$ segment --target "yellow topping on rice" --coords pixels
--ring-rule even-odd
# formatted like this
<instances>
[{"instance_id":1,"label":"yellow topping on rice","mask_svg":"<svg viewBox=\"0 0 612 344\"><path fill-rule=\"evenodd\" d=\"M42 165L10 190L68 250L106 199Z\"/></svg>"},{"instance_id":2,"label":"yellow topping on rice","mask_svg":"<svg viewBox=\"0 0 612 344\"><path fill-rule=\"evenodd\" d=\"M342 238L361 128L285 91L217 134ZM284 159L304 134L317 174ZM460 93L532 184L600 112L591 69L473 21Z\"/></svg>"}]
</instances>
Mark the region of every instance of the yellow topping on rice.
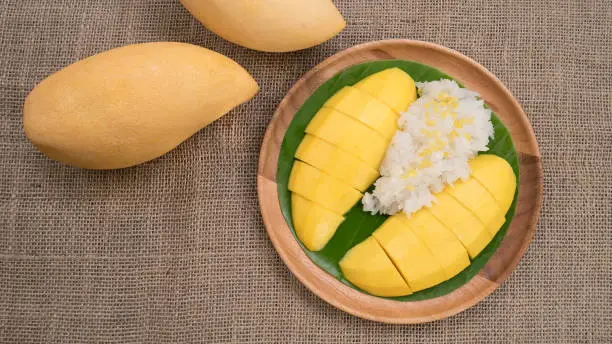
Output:
<instances>
[{"instance_id":1,"label":"yellow topping on rice","mask_svg":"<svg viewBox=\"0 0 612 344\"><path fill-rule=\"evenodd\" d=\"M447 146L447 143L443 141L438 138L437 138L434 144L430 146L433 151L439 151L443 149Z\"/></svg>"},{"instance_id":2,"label":"yellow topping on rice","mask_svg":"<svg viewBox=\"0 0 612 344\"><path fill-rule=\"evenodd\" d=\"M430 150L432 149L426 148L422 150L420 154L419 152L419 156L423 156L422 157L431 155L432 151Z\"/></svg>"},{"instance_id":3,"label":"yellow topping on rice","mask_svg":"<svg viewBox=\"0 0 612 344\"><path fill-rule=\"evenodd\" d=\"M423 169L429 167L433 166L432 165L431 161L428 159L426 159L421 162L421 163L418 167L419 169Z\"/></svg>"}]
</instances>

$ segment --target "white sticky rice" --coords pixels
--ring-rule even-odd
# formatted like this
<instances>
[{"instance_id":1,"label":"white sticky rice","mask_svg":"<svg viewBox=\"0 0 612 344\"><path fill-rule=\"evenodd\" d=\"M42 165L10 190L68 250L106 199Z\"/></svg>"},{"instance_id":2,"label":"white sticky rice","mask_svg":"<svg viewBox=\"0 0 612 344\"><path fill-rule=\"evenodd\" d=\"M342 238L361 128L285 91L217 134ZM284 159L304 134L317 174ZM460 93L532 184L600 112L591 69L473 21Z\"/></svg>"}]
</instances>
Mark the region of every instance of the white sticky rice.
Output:
<instances>
[{"instance_id":1,"label":"white sticky rice","mask_svg":"<svg viewBox=\"0 0 612 344\"><path fill-rule=\"evenodd\" d=\"M446 185L453 183L459 179L466 180L470 175L468 161L480 151L487 151L489 138L493 136L494 132L491 121L491 111L484 104L478 93L459 87L455 81L442 79L438 81L416 83L420 96L401 116L398 123L399 127L390 144L380 168L381 177L375 182L375 188L372 193L366 193L362 200L364 210L375 214L379 213L391 215L403 210L409 216L424 206L430 206L435 199L434 194L443 190Z\"/></svg>"}]
</instances>

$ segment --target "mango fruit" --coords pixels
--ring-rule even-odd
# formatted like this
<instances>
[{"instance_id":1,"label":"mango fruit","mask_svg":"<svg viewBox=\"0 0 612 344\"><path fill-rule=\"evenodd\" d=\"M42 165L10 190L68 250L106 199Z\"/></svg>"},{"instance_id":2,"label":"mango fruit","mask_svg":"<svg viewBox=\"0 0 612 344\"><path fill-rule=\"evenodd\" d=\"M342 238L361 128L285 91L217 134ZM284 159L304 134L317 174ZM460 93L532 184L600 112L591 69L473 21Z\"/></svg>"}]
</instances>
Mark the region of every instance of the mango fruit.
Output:
<instances>
[{"instance_id":1,"label":"mango fruit","mask_svg":"<svg viewBox=\"0 0 612 344\"><path fill-rule=\"evenodd\" d=\"M379 167L392 137L397 129L398 113L376 96L407 107L412 98L414 84L406 83L407 79L413 80L406 73L398 69L389 77L384 77L385 83L375 76L386 71L380 72L359 83L367 92L351 86L344 87L327 100L318 111L305 129L305 135L295 154L296 159L290 176L289 189L292 193L292 203L293 223L297 236L307 249L314 251L322 249L331 238L343 220L343 215L363 196L363 192L379 177ZM378 88L389 88L389 83L400 90L393 89L394 96L385 98L385 93ZM406 75L398 76L397 71Z\"/></svg>"},{"instance_id":2,"label":"mango fruit","mask_svg":"<svg viewBox=\"0 0 612 344\"><path fill-rule=\"evenodd\" d=\"M492 238L492 236L481 221L469 210L462 205L445 190L435 195L436 201L429 209L435 218L452 231L459 239L466 249L471 258L476 257L486 246Z\"/></svg>"},{"instance_id":3,"label":"mango fruit","mask_svg":"<svg viewBox=\"0 0 612 344\"><path fill-rule=\"evenodd\" d=\"M356 286L371 294L386 297L391 297L407 295L412 293L411 289L402 277L380 245L374 237L368 237L366 240L350 249L339 263L339 265L346 279Z\"/></svg>"},{"instance_id":4,"label":"mango fruit","mask_svg":"<svg viewBox=\"0 0 612 344\"><path fill-rule=\"evenodd\" d=\"M374 169L363 161L353 155L348 154L332 144L313 135L307 134L302 141L297 150L295 156L296 158L349 185L363 193L376 179L379 175L378 171Z\"/></svg>"},{"instance_id":5,"label":"mango fruit","mask_svg":"<svg viewBox=\"0 0 612 344\"><path fill-rule=\"evenodd\" d=\"M451 278L466 268L470 264L470 260L466 250L456 236L447 228L443 225L426 209L422 209L415 213L409 218L406 216L394 215L418 237L429 250L440 265L445 275L445 280Z\"/></svg>"},{"instance_id":6,"label":"mango fruit","mask_svg":"<svg viewBox=\"0 0 612 344\"><path fill-rule=\"evenodd\" d=\"M289 181L289 190L302 196L341 216L349 210L362 196L360 192L348 185L343 183L310 165L300 161L295 161L291 173Z\"/></svg>"},{"instance_id":7,"label":"mango fruit","mask_svg":"<svg viewBox=\"0 0 612 344\"><path fill-rule=\"evenodd\" d=\"M398 114L406 111L411 103L415 101L417 97L417 92L415 83L411 76L398 68L394 67L373 74L361 80L354 87L370 95L391 108Z\"/></svg>"},{"instance_id":8,"label":"mango fruit","mask_svg":"<svg viewBox=\"0 0 612 344\"><path fill-rule=\"evenodd\" d=\"M458 181L448 188L448 193L474 214L484 225L491 236L495 235L499 229L501 224L505 222L504 214L491 194L473 177L465 181Z\"/></svg>"},{"instance_id":9,"label":"mango fruit","mask_svg":"<svg viewBox=\"0 0 612 344\"><path fill-rule=\"evenodd\" d=\"M406 216L402 213L389 217L372 235L380 244L384 250L391 259L413 292L423 290L440 283L447 279L440 264L425 245L413 231L405 225L403 221L397 218Z\"/></svg>"},{"instance_id":10,"label":"mango fruit","mask_svg":"<svg viewBox=\"0 0 612 344\"><path fill-rule=\"evenodd\" d=\"M308 125L305 132L328 142L336 146L340 149L359 158L375 170L378 170L386 152L389 142L375 131L362 123L350 117L330 108L321 108Z\"/></svg>"},{"instance_id":11,"label":"mango fruit","mask_svg":"<svg viewBox=\"0 0 612 344\"><path fill-rule=\"evenodd\" d=\"M431 207L421 209L408 217L402 212L388 218L369 238L350 249L341 260L339 265L346 279L365 291L378 296L397 296L410 294L407 290L401 288L397 278L398 273L403 279L412 293L429 288L453 277L470 265L470 258L475 258L489 243L505 222L505 215L513 201L516 185L516 177L510 165L503 159L496 156L483 154L476 157L469 162L473 174L470 178L447 187L436 195L436 200ZM381 252L387 256L387 261L382 257ZM393 271L388 263L392 263Z\"/></svg>"},{"instance_id":12,"label":"mango fruit","mask_svg":"<svg viewBox=\"0 0 612 344\"><path fill-rule=\"evenodd\" d=\"M121 47L92 56L68 66L41 81L26 98L23 111L23 123L26 136L46 155L60 162L83 168L96 169L113 169L133 166L156 158L171 150L205 126L253 97L258 92L258 85L248 72L231 59L210 50L189 44L169 42L155 42Z\"/></svg>"},{"instance_id":13,"label":"mango fruit","mask_svg":"<svg viewBox=\"0 0 612 344\"><path fill-rule=\"evenodd\" d=\"M308 249L315 251L321 250L331 238L340 224L345 218L295 193L292 193L292 216L294 219L296 233L298 237Z\"/></svg>"},{"instance_id":14,"label":"mango fruit","mask_svg":"<svg viewBox=\"0 0 612 344\"><path fill-rule=\"evenodd\" d=\"M330 108L349 116L371 128L386 139L390 141L397 129L398 117L393 110L375 98L357 88L346 86L324 103L323 107Z\"/></svg>"},{"instance_id":15,"label":"mango fruit","mask_svg":"<svg viewBox=\"0 0 612 344\"><path fill-rule=\"evenodd\" d=\"M341 14L330 0L180 0L187 10L207 28L228 41L251 49L269 52L285 52L305 49L319 44L331 38L343 30L346 24Z\"/></svg>"},{"instance_id":16,"label":"mango fruit","mask_svg":"<svg viewBox=\"0 0 612 344\"><path fill-rule=\"evenodd\" d=\"M495 199L503 214L505 214L508 210L514 199L516 188L516 177L512 168L504 159L497 156L488 154L478 156L478 159L472 159L469 164L473 178L480 182ZM504 180L508 182L500 183L499 180Z\"/></svg>"}]
</instances>

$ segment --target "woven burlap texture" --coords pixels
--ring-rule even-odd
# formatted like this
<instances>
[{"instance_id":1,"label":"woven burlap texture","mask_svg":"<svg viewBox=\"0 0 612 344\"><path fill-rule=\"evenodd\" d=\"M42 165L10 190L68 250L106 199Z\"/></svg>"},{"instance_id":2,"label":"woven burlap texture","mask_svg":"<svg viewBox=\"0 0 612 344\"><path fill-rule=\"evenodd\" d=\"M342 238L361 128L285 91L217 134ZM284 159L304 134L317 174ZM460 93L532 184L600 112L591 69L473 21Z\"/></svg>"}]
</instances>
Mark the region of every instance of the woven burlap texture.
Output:
<instances>
[{"instance_id":1,"label":"woven burlap texture","mask_svg":"<svg viewBox=\"0 0 612 344\"><path fill-rule=\"evenodd\" d=\"M0 13L0 343L77 343L112 342L147 343L487 343L612 343L612 3L608 1L428 1L336 0L349 25L340 35L316 48L285 54L260 53L233 45L206 30L175 0L1 0ZM314 295L295 279L279 258L268 239L259 212L256 189L257 160L263 134L277 104L300 76L329 55L359 43L388 38L407 38L434 42L457 50L475 59L494 73L518 98L532 122L542 153L544 169L544 204L535 237L521 264L501 287L475 307L448 319L418 326L393 326L366 321L337 310ZM235 59L254 75L262 89L256 98L207 127L172 152L152 162L120 171L86 171L63 166L44 157L24 137L21 120L23 99L37 82L61 67L91 54L126 44L152 41L184 41L210 48Z\"/></svg>"}]
</instances>

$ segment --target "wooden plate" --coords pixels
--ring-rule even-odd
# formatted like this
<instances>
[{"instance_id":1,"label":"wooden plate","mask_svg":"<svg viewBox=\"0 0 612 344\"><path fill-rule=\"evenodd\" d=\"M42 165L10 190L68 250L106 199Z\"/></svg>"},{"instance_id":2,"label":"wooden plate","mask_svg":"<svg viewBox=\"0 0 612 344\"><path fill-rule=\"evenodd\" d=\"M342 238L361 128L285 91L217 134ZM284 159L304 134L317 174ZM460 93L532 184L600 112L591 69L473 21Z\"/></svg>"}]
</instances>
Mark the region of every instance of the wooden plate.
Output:
<instances>
[{"instance_id":1,"label":"wooden plate","mask_svg":"<svg viewBox=\"0 0 612 344\"><path fill-rule=\"evenodd\" d=\"M258 193L263 220L272 243L287 266L304 285L317 295L334 306L356 316L372 320L391 323L421 323L449 317L474 305L492 292L507 278L523 256L534 234L542 201L542 171L538 146L531 126L524 112L517 101L498 79L478 63L455 51L430 43L406 40L388 40L362 44L343 51L325 60L302 77L292 88L279 105L265 134L260 155L258 174ZM480 93L485 101L502 120L511 133L519 157L520 181L516 213L505 237L500 246L482 270L465 285L444 296L421 301L409 302L394 301L368 295L347 286L315 265L302 250L289 228L281 212L278 196L276 180L279 150L287 128L296 112L310 95L323 83L334 75L350 66L369 61L389 59L412 60L435 67L455 78L468 88Z\"/></svg>"}]
</instances>

